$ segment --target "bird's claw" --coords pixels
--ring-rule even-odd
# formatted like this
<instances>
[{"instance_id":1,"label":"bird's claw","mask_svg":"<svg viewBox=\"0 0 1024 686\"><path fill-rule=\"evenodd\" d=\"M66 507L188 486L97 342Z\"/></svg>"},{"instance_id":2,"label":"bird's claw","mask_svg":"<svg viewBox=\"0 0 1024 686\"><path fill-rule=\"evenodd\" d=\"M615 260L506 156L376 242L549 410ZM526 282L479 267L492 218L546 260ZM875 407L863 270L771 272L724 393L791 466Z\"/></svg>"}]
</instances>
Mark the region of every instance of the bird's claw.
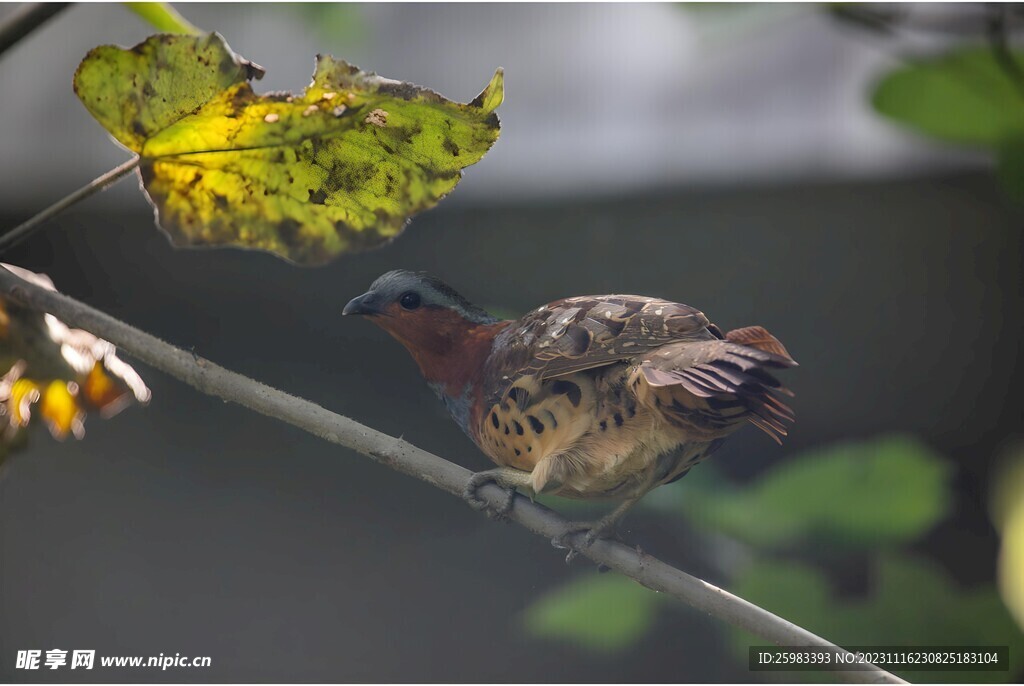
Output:
<instances>
[{"instance_id":1,"label":"bird's claw","mask_svg":"<svg viewBox=\"0 0 1024 686\"><path fill-rule=\"evenodd\" d=\"M462 494L463 499L475 510L485 512L490 519L507 522L509 513L513 506L516 490L513 486L506 489L507 495L506 501L496 508L487 501L480 498L477 494L478 489L489 482L502 487L496 477L488 472L477 472L471 476Z\"/></svg>"},{"instance_id":2,"label":"bird's claw","mask_svg":"<svg viewBox=\"0 0 1024 686\"><path fill-rule=\"evenodd\" d=\"M568 565L584 550L590 547L596 540L609 538L617 540L618 534L614 530L614 522L597 521L599 522L576 522L568 524L561 534L552 539L551 543L554 547L568 550L565 560ZM580 543L574 544L573 539L577 534L587 532ZM607 571L608 568L603 565L598 565L599 571Z\"/></svg>"}]
</instances>

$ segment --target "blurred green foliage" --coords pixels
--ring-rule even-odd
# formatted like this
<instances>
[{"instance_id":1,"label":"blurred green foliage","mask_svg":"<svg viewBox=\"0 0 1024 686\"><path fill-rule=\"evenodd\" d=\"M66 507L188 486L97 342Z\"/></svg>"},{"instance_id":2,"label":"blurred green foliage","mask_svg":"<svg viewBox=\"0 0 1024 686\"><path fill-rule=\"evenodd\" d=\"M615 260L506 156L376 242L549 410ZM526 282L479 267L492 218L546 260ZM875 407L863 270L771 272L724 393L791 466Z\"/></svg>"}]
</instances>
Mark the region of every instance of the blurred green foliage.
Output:
<instances>
[{"instance_id":1,"label":"blurred green foliage","mask_svg":"<svg viewBox=\"0 0 1024 686\"><path fill-rule=\"evenodd\" d=\"M880 81L872 96L872 104L878 112L921 133L946 142L975 146L991 151L996 157L1001 181L1013 198L1024 199L1024 53L1010 50L1002 52L991 46L959 48L938 57L919 61L891 72Z\"/></svg>"},{"instance_id":2,"label":"blurred green foliage","mask_svg":"<svg viewBox=\"0 0 1024 686\"><path fill-rule=\"evenodd\" d=\"M739 488L718 477L716 472L702 466L682 481L682 492L656 491L655 505L684 513L690 521L701 527L716 530L758 547L781 547L803 542L825 541L834 546L876 547L908 542L920 536L947 512L949 466L924 444L911 436L895 435L859 442L842 443L798 455L774 468L748 486Z\"/></svg>"},{"instance_id":3,"label":"blurred green foliage","mask_svg":"<svg viewBox=\"0 0 1024 686\"><path fill-rule=\"evenodd\" d=\"M316 2L273 5L289 16L299 15L311 32L317 36L317 43L325 46L323 50L344 50L351 51L372 42L372 24L365 19L366 8L359 3L346 3Z\"/></svg>"},{"instance_id":4,"label":"blurred green foliage","mask_svg":"<svg viewBox=\"0 0 1024 686\"><path fill-rule=\"evenodd\" d=\"M747 566L736 579L734 591L740 596L841 645L937 646L944 645L1010 646L1010 672L950 672L894 670L911 679L924 679L930 682L1002 682L1018 674L1024 665L1024 636L1018 632L994 588L987 586L971 589L958 588L951 579L932 563L904 554L884 553L875 558L868 579L868 590L865 595L851 599L839 597L831 588L824 574L813 566L799 563L764 559ZM747 660L747 647L760 640L734 629L732 639L738 660ZM795 673L785 673L784 679L795 678Z\"/></svg>"},{"instance_id":5,"label":"blurred green foliage","mask_svg":"<svg viewBox=\"0 0 1024 686\"><path fill-rule=\"evenodd\" d=\"M1008 139L998 148L996 160L997 164L997 175L1006 193L1015 200L1024 202L1024 135L1018 135Z\"/></svg>"},{"instance_id":6,"label":"blurred green foliage","mask_svg":"<svg viewBox=\"0 0 1024 686\"><path fill-rule=\"evenodd\" d=\"M881 80L872 96L872 104L882 114L928 135L950 142L997 147L1013 136L1024 134L1024 85L1008 74L988 46L958 50L927 61L921 61L892 71ZM1012 56L1020 61L1022 55L1017 53Z\"/></svg>"},{"instance_id":7,"label":"blurred green foliage","mask_svg":"<svg viewBox=\"0 0 1024 686\"><path fill-rule=\"evenodd\" d=\"M595 651L609 650L615 651L629 647L645 635L655 619L661 597L627 578L616 575L590 575L547 595L529 607L524 616L524 623L529 632L538 637L562 639Z\"/></svg>"},{"instance_id":8,"label":"blurred green foliage","mask_svg":"<svg viewBox=\"0 0 1024 686\"><path fill-rule=\"evenodd\" d=\"M661 511L681 515L697 527L744 542L750 555L741 555L727 587L743 597L841 645L1011 645L1011 672L907 672L909 676L935 681L1007 681L1024 669L1024 640L993 585L960 589L936 563L909 554L904 550L942 520L951 506L950 467L944 458L910 435L890 435L857 442L844 442L802 453L773 467L746 486L730 483L710 465L701 465L676 486L654 490L644 502ZM669 602L624 577L587 574L540 598L524 615L524 628L534 636L561 640L592 650L618 654L635 646L653 627L661 606L683 610L679 603ZM869 563L865 591L841 594L817 560ZM739 630L729 630L738 661L745 665L747 647L760 641ZM821 680L821 673L782 673L782 679Z\"/></svg>"}]
</instances>

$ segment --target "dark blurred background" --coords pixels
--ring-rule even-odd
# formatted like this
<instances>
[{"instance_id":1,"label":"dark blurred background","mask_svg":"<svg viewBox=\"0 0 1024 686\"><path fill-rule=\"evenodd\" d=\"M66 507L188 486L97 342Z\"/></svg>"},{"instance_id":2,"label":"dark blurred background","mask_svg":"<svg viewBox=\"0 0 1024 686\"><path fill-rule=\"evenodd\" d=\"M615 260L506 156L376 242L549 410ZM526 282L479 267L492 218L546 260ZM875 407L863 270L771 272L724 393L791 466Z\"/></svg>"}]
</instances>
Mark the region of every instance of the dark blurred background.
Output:
<instances>
[{"instance_id":1,"label":"dark blurred background","mask_svg":"<svg viewBox=\"0 0 1024 686\"><path fill-rule=\"evenodd\" d=\"M477 470L486 461L447 417L401 346L363 320L340 319L341 307L382 272L396 267L431 271L476 302L510 316L565 295L617 292L657 295L697 306L724 329L760 323L780 337L801 366L786 375L799 421L782 448L746 429L684 481L664 489L626 521L627 537L652 554L846 644L1022 645L1024 640L995 589L1000 539L990 517L990 492L1001 462L1021 440L1024 370L1018 365L1023 309L1021 207L1011 201L986 150L955 148L898 127L871 109L871 87L909 48L817 6L529 5L182 5L182 13L269 70L260 90L301 88L317 52L330 52L388 76L422 83L461 101L473 97L497 65L507 69L502 138L448 200L416 219L392 246L306 270L255 252L175 250L153 225L149 206L130 180L64 214L2 259L51 276L59 289L161 338ZM287 426L207 397L139 363L154 399L106 421L91 416L84 440L54 441L40 425L0 472L0 679L7 681L762 681L772 677L747 671L744 646L760 642L579 562L569 568L547 541L481 517L454 498ZM77 102L68 84L77 61L96 43L134 44L152 31L118 5L72 7L0 60L0 227L10 227L125 158ZM98 655L209 655L211 669L16 670L17 649L95 649ZM1011 672L907 675L926 680L1021 679L1020 649ZM921 6L959 28L979 19ZM791 513L823 491L837 497ZM944 50L964 32L925 45Z\"/></svg>"}]
</instances>

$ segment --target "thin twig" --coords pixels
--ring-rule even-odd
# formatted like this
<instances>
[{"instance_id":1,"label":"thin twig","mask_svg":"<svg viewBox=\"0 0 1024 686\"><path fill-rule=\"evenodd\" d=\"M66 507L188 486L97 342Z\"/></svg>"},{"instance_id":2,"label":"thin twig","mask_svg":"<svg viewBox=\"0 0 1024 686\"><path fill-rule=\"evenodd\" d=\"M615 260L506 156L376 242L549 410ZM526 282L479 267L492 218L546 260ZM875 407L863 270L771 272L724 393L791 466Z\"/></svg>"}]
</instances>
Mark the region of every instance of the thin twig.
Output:
<instances>
[{"instance_id":1,"label":"thin twig","mask_svg":"<svg viewBox=\"0 0 1024 686\"><path fill-rule=\"evenodd\" d=\"M47 21L70 5L70 3L28 3L13 11L10 15L0 26L0 55Z\"/></svg>"},{"instance_id":2,"label":"thin twig","mask_svg":"<svg viewBox=\"0 0 1024 686\"><path fill-rule=\"evenodd\" d=\"M106 189L135 169L139 164L140 158L136 156L92 181L88 184L51 205L24 222L0 236L0 254L24 240L47 221L69 207L94 194Z\"/></svg>"},{"instance_id":3,"label":"thin twig","mask_svg":"<svg viewBox=\"0 0 1024 686\"><path fill-rule=\"evenodd\" d=\"M184 18L175 8L167 2L125 2L126 7L161 33L174 33L197 36L202 35L203 31Z\"/></svg>"},{"instance_id":4,"label":"thin twig","mask_svg":"<svg viewBox=\"0 0 1024 686\"><path fill-rule=\"evenodd\" d=\"M460 498L472 472L407 443L329 411L309 401L288 394L231 371L172 345L66 296L35 286L0 266L0 294L30 309L51 313L69 325L86 330L108 340L136 358L180 380L202 392L235 403L297 427L333 443L351 449L393 469L426 482ZM602 539L579 552L599 564L622 573L650 589L670 595L691 606L775 644L789 646L813 646L842 653L846 652L824 639L753 604L622 543ZM535 533L552 540L566 532L569 523L555 512L520 495L515 496L510 518ZM864 665L864 671L837 672L835 677L855 682L904 683L900 678L873 665ZM497 508L508 496L493 483L480 488L478 495Z\"/></svg>"}]
</instances>

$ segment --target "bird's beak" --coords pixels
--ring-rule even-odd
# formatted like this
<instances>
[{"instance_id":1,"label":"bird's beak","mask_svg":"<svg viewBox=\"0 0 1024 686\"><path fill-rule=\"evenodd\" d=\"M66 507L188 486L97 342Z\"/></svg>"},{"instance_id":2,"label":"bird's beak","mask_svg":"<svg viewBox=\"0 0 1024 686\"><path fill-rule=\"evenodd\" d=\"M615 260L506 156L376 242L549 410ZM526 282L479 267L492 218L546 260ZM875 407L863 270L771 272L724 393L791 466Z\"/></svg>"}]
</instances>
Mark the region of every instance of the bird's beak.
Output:
<instances>
[{"instance_id":1,"label":"bird's beak","mask_svg":"<svg viewBox=\"0 0 1024 686\"><path fill-rule=\"evenodd\" d=\"M376 307L373 301L375 293L371 291L353 299L344 307L342 315L376 315L382 313L380 309Z\"/></svg>"}]
</instances>

